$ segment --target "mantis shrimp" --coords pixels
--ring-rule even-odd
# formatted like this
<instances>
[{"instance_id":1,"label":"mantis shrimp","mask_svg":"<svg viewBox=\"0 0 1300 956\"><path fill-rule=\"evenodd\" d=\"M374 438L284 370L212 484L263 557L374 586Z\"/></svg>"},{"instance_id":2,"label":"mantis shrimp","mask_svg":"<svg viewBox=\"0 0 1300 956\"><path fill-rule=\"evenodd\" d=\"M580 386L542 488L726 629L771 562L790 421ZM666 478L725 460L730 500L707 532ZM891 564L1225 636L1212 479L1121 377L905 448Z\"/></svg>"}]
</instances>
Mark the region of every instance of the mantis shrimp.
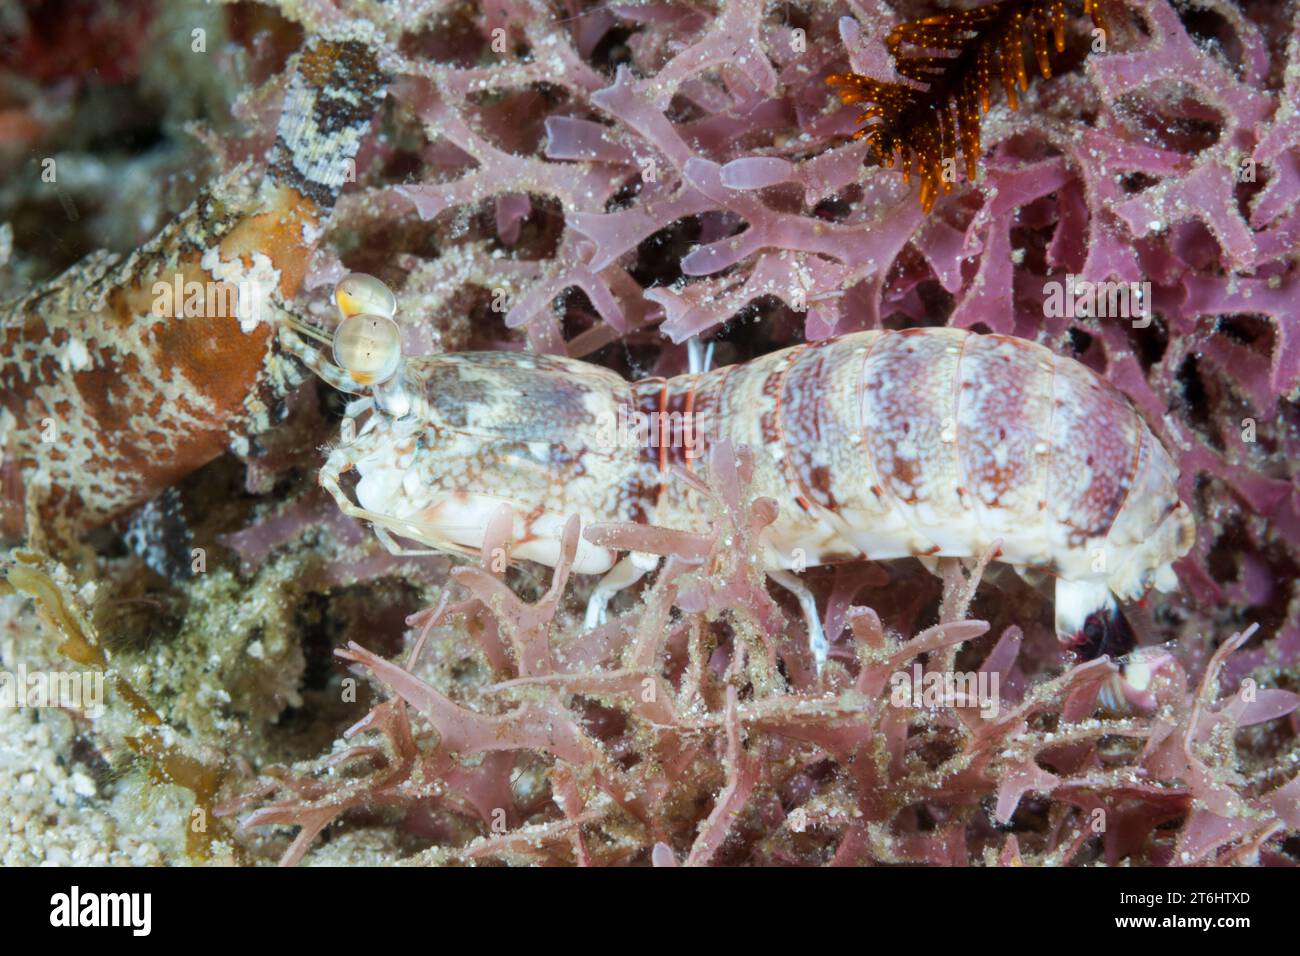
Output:
<instances>
[{"instance_id":1,"label":"mantis shrimp","mask_svg":"<svg viewBox=\"0 0 1300 956\"><path fill-rule=\"evenodd\" d=\"M318 478L346 514L371 522L383 543L396 552L398 536L437 552L478 554L491 519L504 504L512 510L510 556L556 565L566 518L577 513L584 522L635 522L700 533L709 526L708 502L670 474L674 467L700 468L709 443L724 439L754 451L753 492L776 500L780 516L762 534L762 561L767 575L796 594L807 621L812 655L820 668L830 649L811 594L793 572L807 566L858 559L977 557L996 547L996 559L1028 577L1054 582L1057 637L1089 656L1126 651L1134 645L1118 603L1178 586L1171 564L1192 547L1195 522L1178 495L1175 461L1126 398L1082 364L1019 338L947 328L866 331L774 352L744 364L630 383L608 370L565 357L525 352L483 352L402 357L394 294L375 278L353 273L335 289L341 320L333 336L291 318L280 330L283 345L332 386L360 397L347 410L344 441L331 450ZM583 539L573 560L575 572L604 575L587 606L587 625L599 623L609 598L656 566L655 555L617 553ZM651 423L632 442L610 423L631 420ZM1149 667L1125 673L1138 692L1149 678ZM339 482L351 470L360 476L351 497ZM308 340L332 344L331 359Z\"/></svg>"}]
</instances>

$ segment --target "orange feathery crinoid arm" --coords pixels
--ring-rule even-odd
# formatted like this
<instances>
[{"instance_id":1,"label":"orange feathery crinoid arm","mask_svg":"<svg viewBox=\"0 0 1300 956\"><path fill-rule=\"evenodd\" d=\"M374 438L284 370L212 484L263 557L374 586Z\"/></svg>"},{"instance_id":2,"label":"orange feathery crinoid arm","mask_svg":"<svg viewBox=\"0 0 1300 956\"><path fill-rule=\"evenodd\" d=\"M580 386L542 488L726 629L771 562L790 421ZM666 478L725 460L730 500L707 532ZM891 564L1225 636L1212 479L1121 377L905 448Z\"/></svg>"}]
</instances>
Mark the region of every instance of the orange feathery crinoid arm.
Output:
<instances>
[{"instance_id":1,"label":"orange feathery crinoid arm","mask_svg":"<svg viewBox=\"0 0 1300 956\"><path fill-rule=\"evenodd\" d=\"M1065 50L1066 0L1000 0L980 7L935 15L897 25L885 39L902 82L884 82L854 73L837 73L826 77L845 105L865 105L857 120L862 126L854 135L872 145L869 160L892 168L897 153L905 179L915 170L920 181L920 202L927 213L940 192L952 192L958 147L962 150L968 179L977 176L981 115L990 109L992 78L999 77L1012 109L1018 109L1018 94L1029 87L1029 75L1024 56L1026 30L1040 75L1051 77L1050 53ZM1084 0L1083 9L1099 29L1106 30L1099 0Z\"/></svg>"}]
</instances>

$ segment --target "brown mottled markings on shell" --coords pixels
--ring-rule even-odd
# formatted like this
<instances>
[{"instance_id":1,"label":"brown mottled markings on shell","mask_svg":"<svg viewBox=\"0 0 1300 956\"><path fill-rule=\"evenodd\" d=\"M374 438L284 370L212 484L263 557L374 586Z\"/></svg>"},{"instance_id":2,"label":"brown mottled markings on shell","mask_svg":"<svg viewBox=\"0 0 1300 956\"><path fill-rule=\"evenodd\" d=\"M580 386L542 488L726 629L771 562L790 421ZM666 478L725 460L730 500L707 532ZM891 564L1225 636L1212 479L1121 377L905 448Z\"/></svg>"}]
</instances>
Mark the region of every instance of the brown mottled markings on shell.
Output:
<instances>
[{"instance_id":1,"label":"brown mottled markings on shell","mask_svg":"<svg viewBox=\"0 0 1300 956\"><path fill-rule=\"evenodd\" d=\"M1050 352L1019 341L972 336L965 341L958 377L958 402L954 417L957 430L963 499L986 508L1002 507L1008 499L1017 510L1034 507L1044 494L1048 468L1039 447L1051 437L1045 420L1051 410L1050 386L1053 364Z\"/></svg>"},{"instance_id":2,"label":"brown mottled markings on shell","mask_svg":"<svg viewBox=\"0 0 1300 956\"><path fill-rule=\"evenodd\" d=\"M441 421L454 428L467 428L470 408L486 405L491 401L493 396L485 381L479 378L469 378L451 366L444 369L435 368L430 374L426 386L425 396Z\"/></svg>"},{"instance_id":3,"label":"brown mottled markings on shell","mask_svg":"<svg viewBox=\"0 0 1300 956\"><path fill-rule=\"evenodd\" d=\"M793 356L787 356L785 360L767 373L760 392L770 402L761 412L761 435L765 443L782 448L781 401L786 373L795 359L807 346L794 346Z\"/></svg>"},{"instance_id":4,"label":"brown mottled markings on shell","mask_svg":"<svg viewBox=\"0 0 1300 956\"><path fill-rule=\"evenodd\" d=\"M1132 463L1127 477L1121 484L1122 494L1105 521L1105 529L1101 532L1102 536L1108 535L1119 515L1124 509L1135 485L1138 471L1146 450L1149 432L1144 428L1138 428L1138 444L1132 458Z\"/></svg>"},{"instance_id":5,"label":"brown mottled markings on shell","mask_svg":"<svg viewBox=\"0 0 1300 956\"><path fill-rule=\"evenodd\" d=\"M357 41L312 43L302 54L285 95L284 112L268 167L268 180L291 188L323 208L331 208L345 180L345 161L356 153L352 143L364 132L373 112L372 101L385 82L368 47Z\"/></svg>"},{"instance_id":6,"label":"brown mottled markings on shell","mask_svg":"<svg viewBox=\"0 0 1300 956\"><path fill-rule=\"evenodd\" d=\"M1082 366L1059 363L1057 384L1069 386L1070 405L1058 404L1051 443L1059 453L1054 462L1053 476L1056 494L1047 499L1055 519L1075 531L1081 540L1107 534L1123 506L1133 482L1142 453L1141 432L1145 429L1136 411L1126 397ZM1081 461L1073 451L1079 449L1084 438L1091 464ZM1086 467L1091 480L1079 487L1078 472ZM1067 408L1070 417L1060 422L1061 410ZM1068 434L1066 429L1077 430L1079 434Z\"/></svg>"},{"instance_id":7,"label":"brown mottled markings on shell","mask_svg":"<svg viewBox=\"0 0 1300 956\"><path fill-rule=\"evenodd\" d=\"M781 408L781 425L785 438L784 457L793 486L799 489L800 497L828 509L835 509L839 504L831 490L834 481L828 465L814 463L820 443L832 437L835 412L827 401L829 380L834 368L832 361L836 356L834 339L809 345L788 367L783 382Z\"/></svg>"},{"instance_id":8,"label":"brown mottled markings on shell","mask_svg":"<svg viewBox=\"0 0 1300 956\"><path fill-rule=\"evenodd\" d=\"M440 421L453 428L472 429L474 420L491 419L493 434L525 440L536 439L535 420L521 412L531 409L546 408L550 421L560 429L574 429L595 422L584 401L591 389L587 383L574 375L572 366L543 360L532 353L483 352L459 354L457 362L431 363L425 385L425 395ZM461 359L471 359L472 366L463 365Z\"/></svg>"}]
</instances>

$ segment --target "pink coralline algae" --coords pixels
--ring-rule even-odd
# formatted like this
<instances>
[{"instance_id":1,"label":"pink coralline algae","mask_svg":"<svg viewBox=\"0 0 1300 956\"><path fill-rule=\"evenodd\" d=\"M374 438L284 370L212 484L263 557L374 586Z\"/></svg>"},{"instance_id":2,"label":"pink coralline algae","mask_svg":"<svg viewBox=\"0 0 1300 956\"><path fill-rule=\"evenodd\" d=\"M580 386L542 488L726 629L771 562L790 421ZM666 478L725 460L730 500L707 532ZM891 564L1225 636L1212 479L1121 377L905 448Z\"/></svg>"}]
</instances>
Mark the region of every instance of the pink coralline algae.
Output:
<instances>
[{"instance_id":1,"label":"pink coralline algae","mask_svg":"<svg viewBox=\"0 0 1300 956\"><path fill-rule=\"evenodd\" d=\"M867 606L843 606L862 587L886 583L882 576L842 571L831 603L850 632L822 683L762 585L753 552L756 535L773 517L770 499L744 502L749 460L723 444L712 453L718 533L699 537L633 525L595 527L599 540L671 556L640 608L586 635L567 629L561 607L578 533L576 518L566 530L565 556L539 600L525 603L488 569L495 542L485 544L483 566L456 569L451 577L469 596L453 606L445 599L409 621L420 634L404 662L390 662L354 642L336 652L393 694L345 733L356 742L296 772L277 771L222 813L264 803L244 817L244 825L295 824L302 828L282 859L296 863L323 829L353 808L393 806L446 839L455 832L445 817L478 819L483 832L455 848L439 844L418 854L424 862L481 861L686 864L733 863L1071 863L1087 851L1113 864L1130 858L1153 864L1287 860L1271 843L1300 825L1300 780L1244 771L1247 755L1229 742L1241 731L1293 714L1300 697L1285 690L1243 688L1226 697L1218 687L1223 663L1253 634L1254 626L1222 643L1193 687L1180 663L1165 667L1154 690L1154 716L1095 719L1098 691L1115 677L1115 664L1099 659L1032 681L1019 626L1006 626L977 661L979 674L1004 688L991 709L951 691L932 703L895 692L900 671L951 672L962 644L977 642L991 627L967 614L986 562L966 575L954 564L945 568L938 623L903 641ZM476 688L473 702L454 700L421 667L421 655L433 632L458 618L478 623L468 629L498 680ZM517 784L542 766L550 784L539 793Z\"/></svg>"}]
</instances>

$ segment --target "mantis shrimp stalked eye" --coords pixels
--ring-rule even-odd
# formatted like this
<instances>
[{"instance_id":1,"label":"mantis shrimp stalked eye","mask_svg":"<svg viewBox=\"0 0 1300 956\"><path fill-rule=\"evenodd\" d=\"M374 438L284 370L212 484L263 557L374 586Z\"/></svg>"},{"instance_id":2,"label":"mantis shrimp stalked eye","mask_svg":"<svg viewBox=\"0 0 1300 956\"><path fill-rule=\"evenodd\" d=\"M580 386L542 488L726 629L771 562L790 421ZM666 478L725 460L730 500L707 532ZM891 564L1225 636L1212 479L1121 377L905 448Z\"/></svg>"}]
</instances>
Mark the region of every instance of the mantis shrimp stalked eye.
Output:
<instances>
[{"instance_id":1,"label":"mantis shrimp stalked eye","mask_svg":"<svg viewBox=\"0 0 1300 956\"><path fill-rule=\"evenodd\" d=\"M373 276L353 272L346 277L334 288L341 319L332 334L287 312L283 316L279 335L282 346L333 387L352 394L365 395L394 415L402 416L409 410L409 398L403 386L403 360L400 328L392 317L396 312L396 298L385 284ZM329 354L322 348L329 345Z\"/></svg>"},{"instance_id":2,"label":"mantis shrimp stalked eye","mask_svg":"<svg viewBox=\"0 0 1300 956\"><path fill-rule=\"evenodd\" d=\"M400 331L394 319L382 315L368 314L357 314L344 319L336 329L333 340L333 354L336 364L343 369L358 383L364 385L378 384L388 380L396 373L401 361Z\"/></svg>"},{"instance_id":3,"label":"mantis shrimp stalked eye","mask_svg":"<svg viewBox=\"0 0 1300 956\"><path fill-rule=\"evenodd\" d=\"M364 314L392 319L398 309L394 294L382 281L372 276L360 273L351 273L339 282L335 289L335 300L344 319L354 316Z\"/></svg>"}]
</instances>

